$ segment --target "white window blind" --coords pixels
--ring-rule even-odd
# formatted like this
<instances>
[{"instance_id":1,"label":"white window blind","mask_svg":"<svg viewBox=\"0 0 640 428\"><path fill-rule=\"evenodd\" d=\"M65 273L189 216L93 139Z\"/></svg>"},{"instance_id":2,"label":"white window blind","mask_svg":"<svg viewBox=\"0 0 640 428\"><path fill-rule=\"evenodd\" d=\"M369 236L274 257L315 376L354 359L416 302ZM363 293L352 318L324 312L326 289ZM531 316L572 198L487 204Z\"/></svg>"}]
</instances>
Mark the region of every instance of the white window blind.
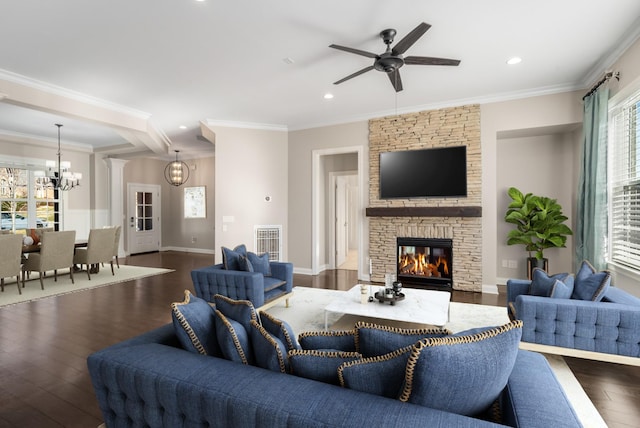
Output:
<instances>
[{"instance_id":1,"label":"white window blind","mask_svg":"<svg viewBox=\"0 0 640 428\"><path fill-rule=\"evenodd\" d=\"M640 119L640 90L626 99L611 107L609 113L609 188L610 247L609 261L620 264L640 271Z\"/></svg>"}]
</instances>

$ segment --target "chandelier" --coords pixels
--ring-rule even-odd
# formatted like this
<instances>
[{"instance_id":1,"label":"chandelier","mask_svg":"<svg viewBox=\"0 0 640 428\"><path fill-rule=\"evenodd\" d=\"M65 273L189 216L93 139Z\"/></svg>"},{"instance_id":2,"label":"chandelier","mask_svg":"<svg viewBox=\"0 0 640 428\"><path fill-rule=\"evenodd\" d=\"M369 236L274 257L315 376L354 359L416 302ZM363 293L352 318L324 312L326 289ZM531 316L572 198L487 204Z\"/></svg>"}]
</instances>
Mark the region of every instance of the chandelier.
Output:
<instances>
[{"instance_id":1,"label":"chandelier","mask_svg":"<svg viewBox=\"0 0 640 428\"><path fill-rule=\"evenodd\" d=\"M166 181L170 184L174 186L180 186L188 181L189 175L189 169L186 163L178 160L178 156L179 150L175 150L176 156L175 160L166 165L164 173Z\"/></svg>"},{"instance_id":2,"label":"chandelier","mask_svg":"<svg viewBox=\"0 0 640 428\"><path fill-rule=\"evenodd\" d=\"M54 124L58 129L58 142L57 161L47 160L46 165L47 171L34 171L34 175L36 179L36 183L42 186L51 186L55 190L59 190L66 191L79 186L82 175L81 173L75 173L70 171L71 165L68 161L61 161L60 128L64 125L60 124Z\"/></svg>"}]
</instances>

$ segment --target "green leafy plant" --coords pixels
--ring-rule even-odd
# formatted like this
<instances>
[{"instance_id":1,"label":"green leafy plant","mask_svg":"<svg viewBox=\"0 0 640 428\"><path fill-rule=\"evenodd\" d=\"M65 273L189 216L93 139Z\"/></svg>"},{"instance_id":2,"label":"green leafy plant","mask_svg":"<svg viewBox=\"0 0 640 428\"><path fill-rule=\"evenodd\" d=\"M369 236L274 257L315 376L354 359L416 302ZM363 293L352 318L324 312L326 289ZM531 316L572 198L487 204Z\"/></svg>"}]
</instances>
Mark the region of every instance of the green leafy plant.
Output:
<instances>
[{"instance_id":1,"label":"green leafy plant","mask_svg":"<svg viewBox=\"0 0 640 428\"><path fill-rule=\"evenodd\" d=\"M511 230L507 236L507 245L524 245L531 259L533 252L536 259L540 260L544 258L543 251L547 248L565 248L567 236L572 234L571 230L564 222L569 218L562 214L562 209L555 199L534 195L530 193L524 194L514 187L512 187L507 191L512 200L505 214L505 221L516 225L515 229Z\"/></svg>"}]
</instances>

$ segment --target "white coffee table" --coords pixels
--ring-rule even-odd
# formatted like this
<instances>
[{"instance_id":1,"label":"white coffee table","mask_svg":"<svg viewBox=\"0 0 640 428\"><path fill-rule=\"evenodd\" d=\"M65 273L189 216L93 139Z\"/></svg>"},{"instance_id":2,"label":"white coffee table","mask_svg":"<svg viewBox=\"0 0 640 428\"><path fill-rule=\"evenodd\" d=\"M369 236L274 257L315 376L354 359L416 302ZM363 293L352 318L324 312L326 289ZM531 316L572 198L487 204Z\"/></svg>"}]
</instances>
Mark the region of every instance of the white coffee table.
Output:
<instances>
[{"instance_id":1,"label":"white coffee table","mask_svg":"<svg viewBox=\"0 0 640 428\"><path fill-rule=\"evenodd\" d=\"M328 327L328 312L399 321L420 324L425 324L442 327L449 321L449 305L451 296L449 292L408 288L401 289L406 298L392 305L388 303L380 303L375 297L373 302L361 303L361 285L357 284L340 297L329 303L325 308L325 331ZM371 286L374 293L382 288L379 286Z\"/></svg>"}]
</instances>

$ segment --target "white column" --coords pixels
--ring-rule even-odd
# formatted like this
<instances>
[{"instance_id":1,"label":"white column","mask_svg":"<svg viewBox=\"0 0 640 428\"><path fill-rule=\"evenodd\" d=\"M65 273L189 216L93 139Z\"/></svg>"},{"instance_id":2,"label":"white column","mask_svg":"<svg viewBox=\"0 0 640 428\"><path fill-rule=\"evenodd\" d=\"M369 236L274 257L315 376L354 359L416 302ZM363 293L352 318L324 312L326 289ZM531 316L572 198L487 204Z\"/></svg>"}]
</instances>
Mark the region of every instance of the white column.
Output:
<instances>
[{"instance_id":1,"label":"white column","mask_svg":"<svg viewBox=\"0 0 640 428\"><path fill-rule=\"evenodd\" d=\"M125 221L125 215L124 211L125 205L124 185L123 170L127 160L111 158L105 158L104 160L107 165L108 171L108 196L109 218L109 224L115 226L122 226L122 231L118 251L118 256L123 258L126 254L124 248L124 244L126 232Z\"/></svg>"}]
</instances>

